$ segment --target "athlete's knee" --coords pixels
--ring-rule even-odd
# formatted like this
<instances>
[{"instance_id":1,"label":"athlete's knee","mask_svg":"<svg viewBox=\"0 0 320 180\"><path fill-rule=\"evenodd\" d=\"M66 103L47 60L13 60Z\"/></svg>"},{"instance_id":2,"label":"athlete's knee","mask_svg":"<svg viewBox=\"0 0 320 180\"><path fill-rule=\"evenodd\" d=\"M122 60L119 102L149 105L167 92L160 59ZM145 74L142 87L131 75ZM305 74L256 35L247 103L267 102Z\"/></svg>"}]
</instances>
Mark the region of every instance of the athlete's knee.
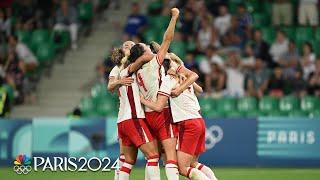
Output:
<instances>
[{"instance_id":1,"label":"athlete's knee","mask_svg":"<svg viewBox=\"0 0 320 180\"><path fill-rule=\"evenodd\" d=\"M133 165L134 164L136 163L136 158L135 157L125 156L125 162Z\"/></svg>"},{"instance_id":2,"label":"athlete's knee","mask_svg":"<svg viewBox=\"0 0 320 180\"><path fill-rule=\"evenodd\" d=\"M159 160L160 156L159 153L155 152L150 152L145 154L147 161L149 159L158 158Z\"/></svg>"},{"instance_id":3,"label":"athlete's knee","mask_svg":"<svg viewBox=\"0 0 320 180\"><path fill-rule=\"evenodd\" d=\"M159 156L159 153L155 146L154 146L150 144L150 145L145 147L144 150L145 155L147 158L150 157L155 156Z\"/></svg>"}]
</instances>

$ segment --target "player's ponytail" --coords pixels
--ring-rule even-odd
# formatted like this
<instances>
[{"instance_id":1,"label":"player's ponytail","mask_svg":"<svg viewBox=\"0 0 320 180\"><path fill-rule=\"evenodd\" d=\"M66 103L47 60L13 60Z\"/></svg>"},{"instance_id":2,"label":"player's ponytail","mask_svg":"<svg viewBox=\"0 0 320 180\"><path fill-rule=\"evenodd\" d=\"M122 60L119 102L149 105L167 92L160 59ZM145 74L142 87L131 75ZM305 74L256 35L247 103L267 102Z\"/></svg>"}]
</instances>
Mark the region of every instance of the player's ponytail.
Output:
<instances>
[{"instance_id":1,"label":"player's ponytail","mask_svg":"<svg viewBox=\"0 0 320 180\"><path fill-rule=\"evenodd\" d=\"M145 51L143 46L140 44L135 44L130 50L130 54L128 58L128 63L132 63L136 61L139 57L143 55Z\"/></svg>"},{"instance_id":2,"label":"player's ponytail","mask_svg":"<svg viewBox=\"0 0 320 180\"><path fill-rule=\"evenodd\" d=\"M165 71L165 75L167 75L167 73L170 68L170 60L168 59L164 59L163 64L163 66Z\"/></svg>"}]
</instances>

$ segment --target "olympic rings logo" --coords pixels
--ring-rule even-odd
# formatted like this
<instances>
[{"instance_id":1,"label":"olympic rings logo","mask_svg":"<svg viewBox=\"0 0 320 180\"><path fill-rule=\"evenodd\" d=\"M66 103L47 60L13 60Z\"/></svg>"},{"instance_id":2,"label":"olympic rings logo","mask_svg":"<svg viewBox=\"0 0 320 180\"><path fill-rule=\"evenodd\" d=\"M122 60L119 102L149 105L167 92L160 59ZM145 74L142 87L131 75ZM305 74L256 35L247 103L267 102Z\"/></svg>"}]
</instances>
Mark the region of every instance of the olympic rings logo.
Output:
<instances>
[{"instance_id":1,"label":"olympic rings logo","mask_svg":"<svg viewBox=\"0 0 320 180\"><path fill-rule=\"evenodd\" d=\"M22 165L15 165L13 168L14 171L18 174L27 174L32 171L32 167L29 165L26 166Z\"/></svg>"},{"instance_id":2,"label":"olympic rings logo","mask_svg":"<svg viewBox=\"0 0 320 180\"><path fill-rule=\"evenodd\" d=\"M223 139L223 131L221 127L219 126L214 125L212 126L206 130L206 149L211 149L219 142Z\"/></svg>"}]
</instances>

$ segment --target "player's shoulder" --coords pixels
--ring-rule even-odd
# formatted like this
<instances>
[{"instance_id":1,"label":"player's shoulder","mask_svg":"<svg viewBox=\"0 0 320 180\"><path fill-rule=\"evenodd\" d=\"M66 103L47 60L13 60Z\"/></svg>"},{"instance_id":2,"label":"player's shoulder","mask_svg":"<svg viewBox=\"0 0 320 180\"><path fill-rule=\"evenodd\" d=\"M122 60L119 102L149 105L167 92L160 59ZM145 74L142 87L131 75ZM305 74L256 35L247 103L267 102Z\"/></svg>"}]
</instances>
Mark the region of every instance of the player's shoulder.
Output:
<instances>
[{"instance_id":1,"label":"player's shoulder","mask_svg":"<svg viewBox=\"0 0 320 180\"><path fill-rule=\"evenodd\" d=\"M116 65L116 66L113 67L111 71L120 71L120 67Z\"/></svg>"},{"instance_id":2,"label":"player's shoulder","mask_svg":"<svg viewBox=\"0 0 320 180\"><path fill-rule=\"evenodd\" d=\"M122 76L128 76L129 72L130 65L128 66L127 67L120 70L120 76L124 77Z\"/></svg>"},{"instance_id":3,"label":"player's shoulder","mask_svg":"<svg viewBox=\"0 0 320 180\"><path fill-rule=\"evenodd\" d=\"M153 54L153 56L151 60L147 63L146 64L150 66L160 66L161 64L159 62L157 54Z\"/></svg>"},{"instance_id":4,"label":"player's shoulder","mask_svg":"<svg viewBox=\"0 0 320 180\"><path fill-rule=\"evenodd\" d=\"M110 72L109 77L115 77L119 76L120 72L120 68L118 66L114 66Z\"/></svg>"}]
</instances>

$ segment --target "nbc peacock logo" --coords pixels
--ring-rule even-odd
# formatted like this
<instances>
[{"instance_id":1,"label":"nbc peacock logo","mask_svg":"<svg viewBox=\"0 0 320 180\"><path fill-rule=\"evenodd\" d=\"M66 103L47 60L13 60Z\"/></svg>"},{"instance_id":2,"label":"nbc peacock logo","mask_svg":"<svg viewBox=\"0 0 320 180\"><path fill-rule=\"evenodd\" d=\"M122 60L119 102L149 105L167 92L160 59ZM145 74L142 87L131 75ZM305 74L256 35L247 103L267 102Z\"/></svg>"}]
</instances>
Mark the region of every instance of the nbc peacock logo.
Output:
<instances>
[{"instance_id":1,"label":"nbc peacock logo","mask_svg":"<svg viewBox=\"0 0 320 180\"><path fill-rule=\"evenodd\" d=\"M31 158L25 155L18 155L14 161L14 165L13 170L18 174L28 174L32 169L31 165L32 161L31 163Z\"/></svg>"}]
</instances>

